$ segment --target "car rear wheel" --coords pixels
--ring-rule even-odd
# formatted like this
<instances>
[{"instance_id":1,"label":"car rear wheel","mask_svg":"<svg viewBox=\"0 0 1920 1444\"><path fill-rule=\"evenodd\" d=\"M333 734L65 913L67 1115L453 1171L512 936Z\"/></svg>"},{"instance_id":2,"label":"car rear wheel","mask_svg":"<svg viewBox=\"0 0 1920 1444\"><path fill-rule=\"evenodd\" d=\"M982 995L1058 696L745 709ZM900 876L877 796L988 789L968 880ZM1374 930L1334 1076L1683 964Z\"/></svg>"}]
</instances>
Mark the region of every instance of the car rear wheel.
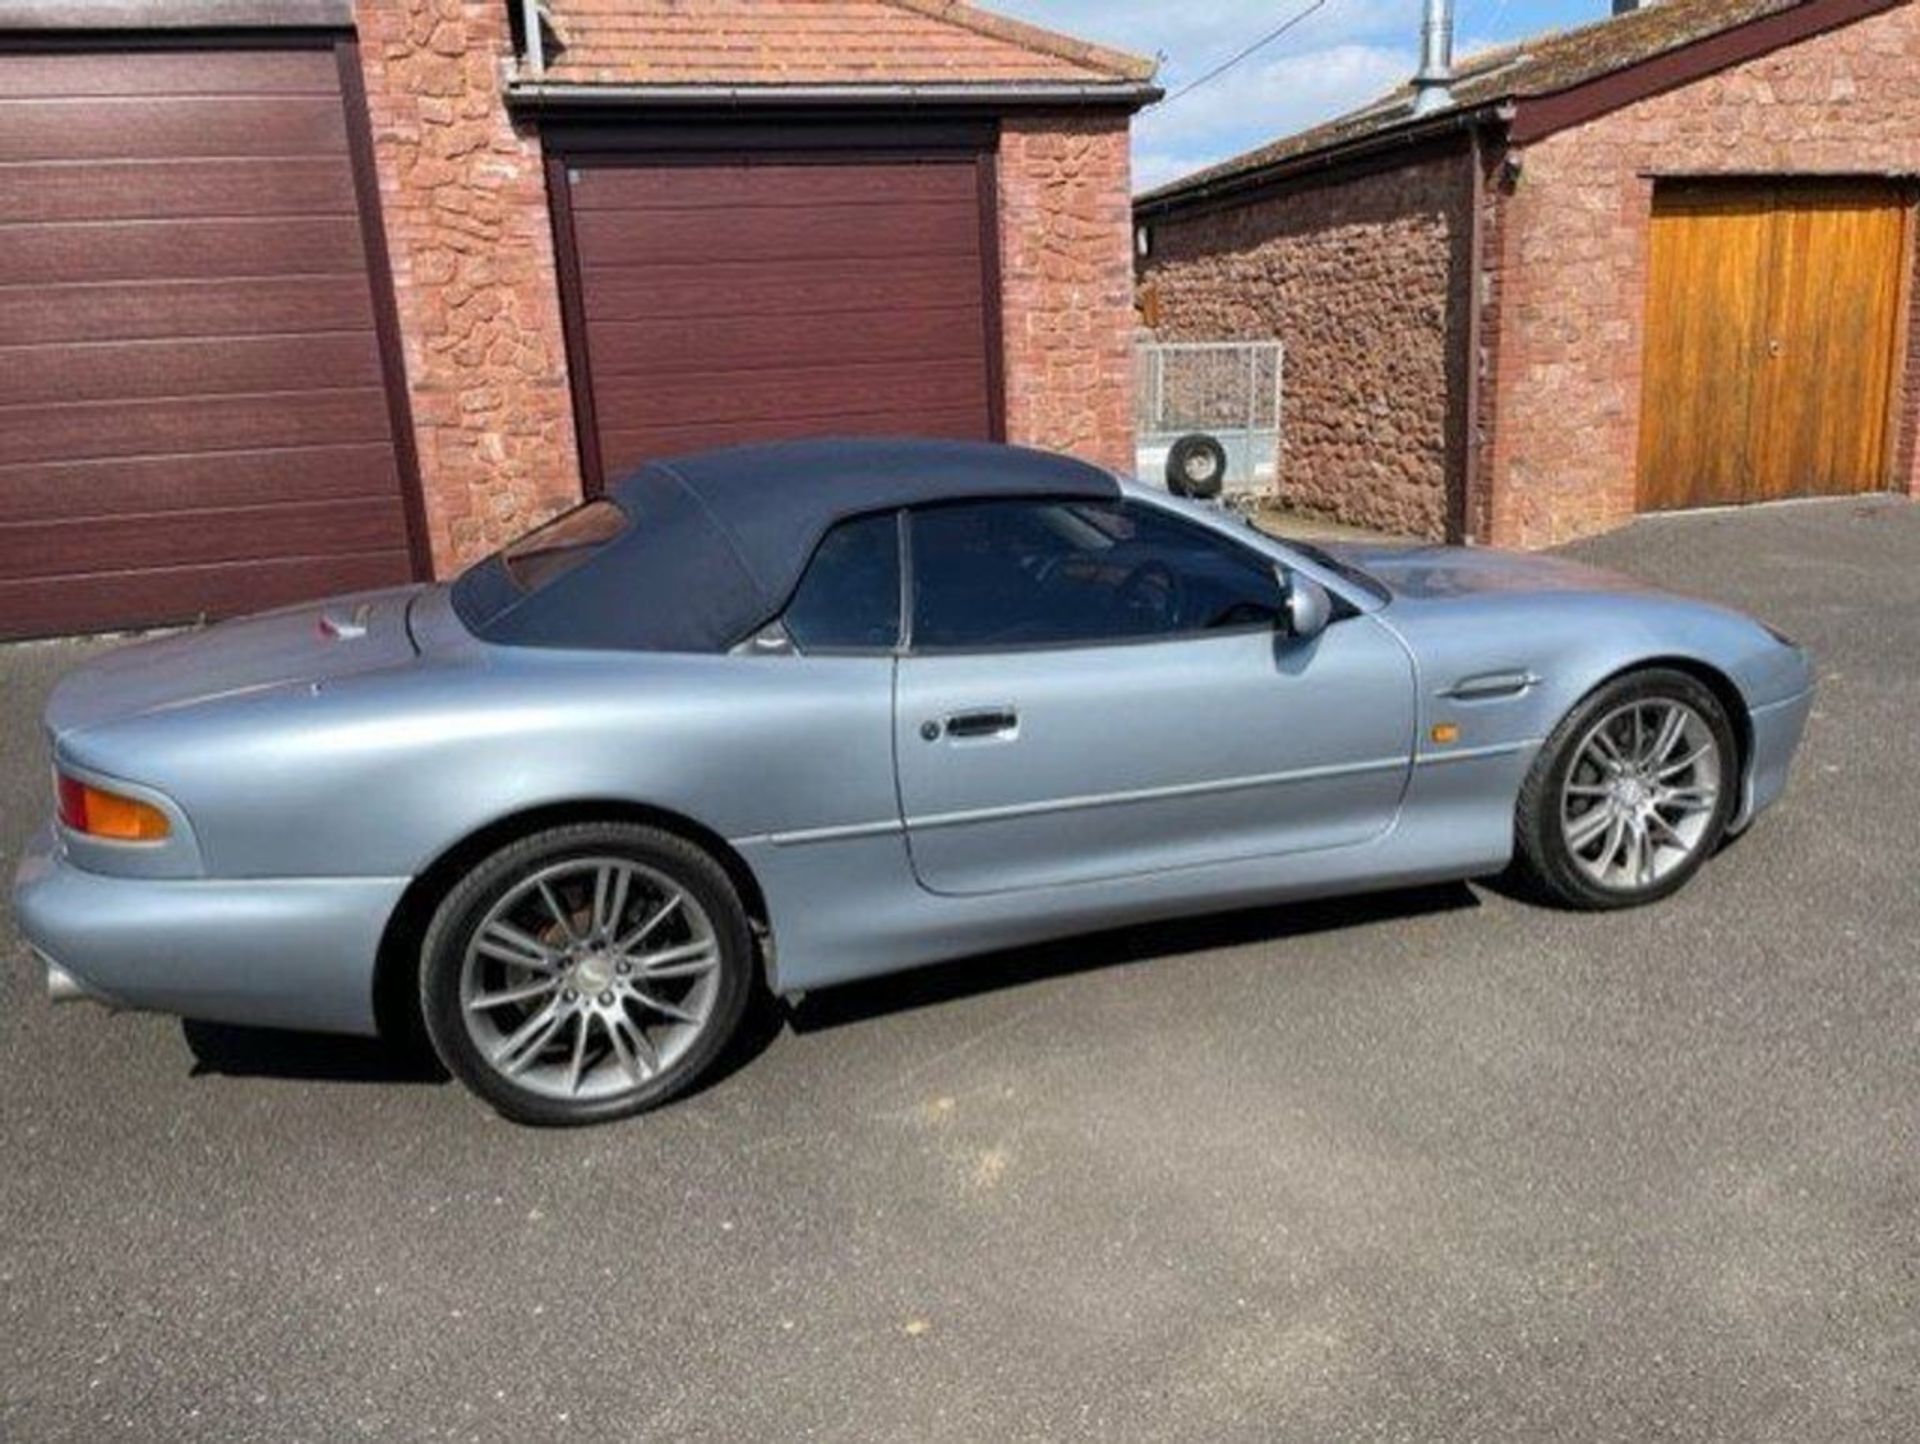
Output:
<instances>
[{"instance_id":1,"label":"car rear wheel","mask_svg":"<svg viewBox=\"0 0 1920 1444\"><path fill-rule=\"evenodd\" d=\"M1647 669L1614 679L1583 700L1549 737L1521 790L1516 819L1517 858L1531 881L1552 900L1574 908L1607 909L1634 906L1668 896L1686 883L1720 842L1732 814L1738 787L1737 751L1731 722L1718 698L1697 679L1672 669Z\"/></svg>"},{"instance_id":2,"label":"car rear wheel","mask_svg":"<svg viewBox=\"0 0 1920 1444\"><path fill-rule=\"evenodd\" d=\"M625 1116L662 1103L686 1089L715 1061L740 1023L753 985L753 948L745 914L726 871L704 852L676 835L636 824L610 823L555 827L508 845L478 864L442 901L423 941L422 1011L435 1049L448 1069L507 1118L534 1124L580 1124Z\"/></svg>"}]
</instances>

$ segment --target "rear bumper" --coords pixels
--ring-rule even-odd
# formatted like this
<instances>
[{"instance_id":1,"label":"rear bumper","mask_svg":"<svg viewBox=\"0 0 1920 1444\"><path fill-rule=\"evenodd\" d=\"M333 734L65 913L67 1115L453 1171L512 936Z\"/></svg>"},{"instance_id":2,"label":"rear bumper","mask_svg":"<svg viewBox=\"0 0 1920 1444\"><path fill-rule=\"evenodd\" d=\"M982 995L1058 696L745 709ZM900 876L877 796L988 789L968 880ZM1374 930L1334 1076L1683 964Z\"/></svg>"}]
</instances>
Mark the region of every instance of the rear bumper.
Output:
<instances>
[{"instance_id":1,"label":"rear bumper","mask_svg":"<svg viewBox=\"0 0 1920 1444\"><path fill-rule=\"evenodd\" d=\"M409 880L356 878L233 880L129 878L84 871L70 860L50 827L31 840L15 877L14 906L19 929L48 973L49 990L56 998L79 995L115 1006L242 1024L364 1034L374 1034L373 977L379 939Z\"/></svg>"},{"instance_id":2,"label":"rear bumper","mask_svg":"<svg viewBox=\"0 0 1920 1444\"><path fill-rule=\"evenodd\" d=\"M1741 806L1732 825L1735 831L1745 827L1756 815L1779 798L1786 785L1794 755L1801 740L1813 704L1814 690L1810 687L1797 695L1753 710L1750 714L1752 733L1752 751L1744 782Z\"/></svg>"}]
</instances>

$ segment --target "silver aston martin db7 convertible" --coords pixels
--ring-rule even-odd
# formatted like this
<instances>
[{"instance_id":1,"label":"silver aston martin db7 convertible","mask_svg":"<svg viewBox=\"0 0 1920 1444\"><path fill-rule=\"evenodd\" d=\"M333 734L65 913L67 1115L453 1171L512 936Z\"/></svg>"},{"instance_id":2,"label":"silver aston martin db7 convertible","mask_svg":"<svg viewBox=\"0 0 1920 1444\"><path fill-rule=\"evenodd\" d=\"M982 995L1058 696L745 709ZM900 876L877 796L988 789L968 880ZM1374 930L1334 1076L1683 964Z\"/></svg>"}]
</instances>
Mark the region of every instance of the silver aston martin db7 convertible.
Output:
<instances>
[{"instance_id":1,"label":"silver aston martin db7 convertible","mask_svg":"<svg viewBox=\"0 0 1920 1444\"><path fill-rule=\"evenodd\" d=\"M1812 700L1806 654L1758 621L1562 561L1463 549L1319 547L1265 537L1231 516L1053 454L971 443L834 441L741 448L652 464L445 584L342 597L124 648L67 676L45 713L56 764L56 817L32 844L17 878L17 915L54 995L243 1023L359 1033L421 1022L448 1068L507 1116L542 1123L609 1119L668 1099L712 1064L759 987L787 994L1022 942L1176 914L1521 870L1544 897L1584 909L1642 904L1670 893L1781 791Z\"/></svg>"}]
</instances>

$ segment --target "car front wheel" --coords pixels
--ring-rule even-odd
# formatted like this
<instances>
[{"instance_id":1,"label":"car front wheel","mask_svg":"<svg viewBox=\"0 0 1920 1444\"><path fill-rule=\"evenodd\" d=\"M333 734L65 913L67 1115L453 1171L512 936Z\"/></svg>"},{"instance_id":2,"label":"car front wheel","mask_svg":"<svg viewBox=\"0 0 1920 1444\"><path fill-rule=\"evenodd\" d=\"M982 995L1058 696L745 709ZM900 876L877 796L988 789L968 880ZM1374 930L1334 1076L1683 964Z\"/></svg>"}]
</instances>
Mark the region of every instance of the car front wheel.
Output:
<instances>
[{"instance_id":1,"label":"car front wheel","mask_svg":"<svg viewBox=\"0 0 1920 1444\"><path fill-rule=\"evenodd\" d=\"M1550 899L1579 909L1626 908L1668 896L1686 883L1720 842L1733 812L1739 784L1736 738L1725 708L1711 690L1687 673L1660 668L1628 673L1600 687L1571 712L1544 745L1521 791L1516 818L1517 852L1524 872Z\"/></svg>"},{"instance_id":2,"label":"car front wheel","mask_svg":"<svg viewBox=\"0 0 1920 1444\"><path fill-rule=\"evenodd\" d=\"M451 1072L505 1116L536 1125L597 1122L641 1111L680 1093L714 1062L741 1021L753 984L753 947L745 913L727 873L706 853L674 834L636 824L608 823L554 827L512 843L477 864L441 903L423 941L421 1007L434 1048Z\"/></svg>"}]
</instances>

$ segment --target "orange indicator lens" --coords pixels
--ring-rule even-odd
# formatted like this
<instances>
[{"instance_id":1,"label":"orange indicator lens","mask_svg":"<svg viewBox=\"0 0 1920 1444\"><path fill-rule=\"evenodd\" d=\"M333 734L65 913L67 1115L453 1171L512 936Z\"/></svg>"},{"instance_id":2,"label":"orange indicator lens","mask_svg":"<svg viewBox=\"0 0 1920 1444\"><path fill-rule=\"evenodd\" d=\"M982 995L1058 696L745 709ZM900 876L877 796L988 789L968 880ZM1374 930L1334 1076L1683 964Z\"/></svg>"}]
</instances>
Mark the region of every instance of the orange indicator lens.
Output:
<instances>
[{"instance_id":1,"label":"orange indicator lens","mask_svg":"<svg viewBox=\"0 0 1920 1444\"><path fill-rule=\"evenodd\" d=\"M86 784L64 774L56 774L58 812L61 822L70 829L90 836L119 841L153 841L166 838L171 830L165 815L150 804Z\"/></svg>"}]
</instances>

